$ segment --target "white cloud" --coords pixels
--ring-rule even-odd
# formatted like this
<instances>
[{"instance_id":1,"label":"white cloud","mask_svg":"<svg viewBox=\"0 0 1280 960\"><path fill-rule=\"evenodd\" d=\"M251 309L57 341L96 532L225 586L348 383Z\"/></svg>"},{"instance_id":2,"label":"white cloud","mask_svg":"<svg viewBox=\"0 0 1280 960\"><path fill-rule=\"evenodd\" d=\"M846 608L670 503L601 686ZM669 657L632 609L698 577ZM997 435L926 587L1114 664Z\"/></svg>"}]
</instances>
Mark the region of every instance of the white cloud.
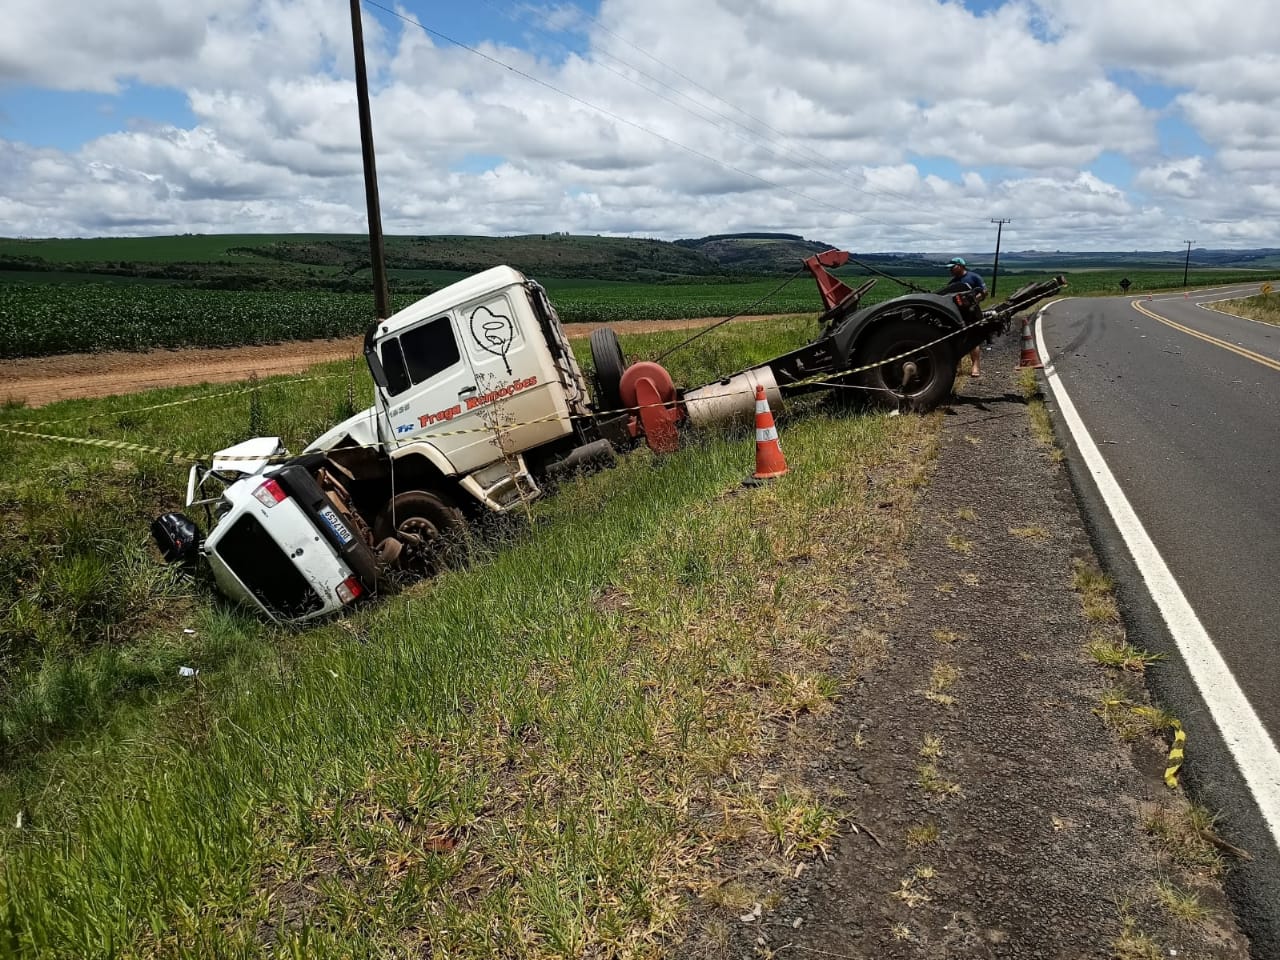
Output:
<instances>
[{"instance_id":1,"label":"white cloud","mask_svg":"<svg viewBox=\"0 0 1280 960\"><path fill-rule=\"evenodd\" d=\"M861 249L975 248L991 244L990 217L1013 217L1005 242L1053 248L1152 246L1201 222L1231 221L1214 235L1251 243L1268 236L1278 198L1269 181L1280 155L1271 104L1280 93L1279 33L1263 0L1243 0L1225 12L1206 0L1185 0L1176 16L1154 0L1014 0L983 16L941 0L705 0L604 0L594 23L573 5L512 6L506 26L537 40L525 50L486 41L476 47L509 70L396 20L386 29L365 12L384 224L392 232L516 233L561 230L674 237L752 228L798 232ZM363 229L364 211L347 8L324 0L198 0L176 5L150 0L102 0L91 18L68 0L13 0L18 6L0 43L0 83L107 92L138 82L181 90L195 120L189 130L161 122L102 136L64 153L0 140L0 213L9 233L54 234ZM1156 111L1120 78L1134 73L1174 90L1168 114L1187 122L1211 148L1203 155L1161 156ZM1132 162L1137 196L1087 170L1104 154ZM578 27L571 50L538 28ZM408 0L403 13L431 24L433 6Z\"/></svg>"},{"instance_id":2,"label":"white cloud","mask_svg":"<svg viewBox=\"0 0 1280 960\"><path fill-rule=\"evenodd\" d=\"M1135 183L1141 188L1174 197L1189 199L1199 195L1204 185L1204 163L1200 157L1191 157L1166 163L1141 171L1135 178Z\"/></svg>"}]
</instances>

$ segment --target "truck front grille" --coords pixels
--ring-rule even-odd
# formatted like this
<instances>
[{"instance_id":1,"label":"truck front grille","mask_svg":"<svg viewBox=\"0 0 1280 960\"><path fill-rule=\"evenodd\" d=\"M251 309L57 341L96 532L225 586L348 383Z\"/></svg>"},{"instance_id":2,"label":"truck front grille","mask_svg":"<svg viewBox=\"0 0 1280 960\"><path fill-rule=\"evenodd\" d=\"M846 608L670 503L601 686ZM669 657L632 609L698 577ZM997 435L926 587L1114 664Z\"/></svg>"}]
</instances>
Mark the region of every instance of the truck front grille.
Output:
<instances>
[{"instance_id":1,"label":"truck front grille","mask_svg":"<svg viewBox=\"0 0 1280 960\"><path fill-rule=\"evenodd\" d=\"M234 574L264 607L284 619L297 618L321 609L323 601L290 559L254 516L247 513L238 518L216 545L215 550Z\"/></svg>"}]
</instances>

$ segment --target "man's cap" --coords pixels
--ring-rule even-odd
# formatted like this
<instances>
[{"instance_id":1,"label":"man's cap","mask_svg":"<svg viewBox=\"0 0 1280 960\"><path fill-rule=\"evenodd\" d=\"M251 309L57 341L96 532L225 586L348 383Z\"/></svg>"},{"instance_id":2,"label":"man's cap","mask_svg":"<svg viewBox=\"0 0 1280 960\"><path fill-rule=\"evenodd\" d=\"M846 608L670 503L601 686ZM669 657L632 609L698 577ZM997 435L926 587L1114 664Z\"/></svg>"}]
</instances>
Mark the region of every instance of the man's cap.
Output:
<instances>
[{"instance_id":1,"label":"man's cap","mask_svg":"<svg viewBox=\"0 0 1280 960\"><path fill-rule=\"evenodd\" d=\"M948 265L954 265L967 266L966 262L963 258L959 257L954 257L948 261Z\"/></svg>"}]
</instances>

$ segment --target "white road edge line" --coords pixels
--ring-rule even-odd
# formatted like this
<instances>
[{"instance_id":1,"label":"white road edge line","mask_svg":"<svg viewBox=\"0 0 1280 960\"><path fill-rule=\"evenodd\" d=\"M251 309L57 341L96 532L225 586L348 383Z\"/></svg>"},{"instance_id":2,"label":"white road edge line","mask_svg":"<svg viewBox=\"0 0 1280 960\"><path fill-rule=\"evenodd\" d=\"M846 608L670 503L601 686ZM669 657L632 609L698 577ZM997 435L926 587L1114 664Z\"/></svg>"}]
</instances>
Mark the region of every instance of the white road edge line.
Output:
<instances>
[{"instance_id":1,"label":"white road edge line","mask_svg":"<svg viewBox=\"0 0 1280 960\"><path fill-rule=\"evenodd\" d=\"M1050 358L1043 335L1043 322L1036 323L1036 335L1045 375L1064 421L1144 580L1163 617L1193 679L1258 806L1276 844L1280 849L1280 752L1260 720L1118 484L1072 403ZM1042 307L1036 319L1042 322L1044 313L1059 300Z\"/></svg>"}]
</instances>

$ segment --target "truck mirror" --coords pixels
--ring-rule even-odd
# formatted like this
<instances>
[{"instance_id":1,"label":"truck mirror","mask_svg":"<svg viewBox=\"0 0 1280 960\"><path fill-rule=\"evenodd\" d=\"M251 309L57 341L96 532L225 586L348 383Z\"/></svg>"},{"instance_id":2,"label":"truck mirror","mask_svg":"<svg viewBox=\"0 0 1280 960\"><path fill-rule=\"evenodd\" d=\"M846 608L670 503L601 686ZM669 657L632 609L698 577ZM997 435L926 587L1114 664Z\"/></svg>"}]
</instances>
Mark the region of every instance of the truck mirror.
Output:
<instances>
[{"instance_id":1,"label":"truck mirror","mask_svg":"<svg viewBox=\"0 0 1280 960\"><path fill-rule=\"evenodd\" d=\"M387 380L385 371L382 365L376 349L372 346L367 346L365 352L366 361L376 386L385 390L387 386Z\"/></svg>"}]
</instances>

